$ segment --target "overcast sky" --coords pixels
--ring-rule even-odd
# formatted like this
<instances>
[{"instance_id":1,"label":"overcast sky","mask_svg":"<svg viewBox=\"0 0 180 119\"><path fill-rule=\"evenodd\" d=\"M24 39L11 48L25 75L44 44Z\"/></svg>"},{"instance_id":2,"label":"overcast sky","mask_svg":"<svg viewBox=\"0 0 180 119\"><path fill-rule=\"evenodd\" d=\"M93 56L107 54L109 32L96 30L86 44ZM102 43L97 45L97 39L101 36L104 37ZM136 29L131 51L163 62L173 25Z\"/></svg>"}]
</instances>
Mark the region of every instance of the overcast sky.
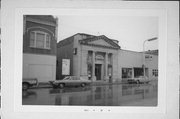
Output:
<instances>
[{"instance_id":1,"label":"overcast sky","mask_svg":"<svg viewBox=\"0 0 180 119\"><path fill-rule=\"evenodd\" d=\"M0 11L0 29L1 27L1 9Z\"/></svg>"},{"instance_id":2,"label":"overcast sky","mask_svg":"<svg viewBox=\"0 0 180 119\"><path fill-rule=\"evenodd\" d=\"M123 49L135 51L142 51L143 49L143 41L154 37L158 37L158 17L144 17L146 16L140 17L135 17L131 16L127 17L119 16L74 16L70 15L72 16L58 16L59 21L58 34L58 41L59 41L73 35L77 33L85 33L95 35L104 35L111 39L113 39L118 40L121 47ZM154 41L148 42L147 41L145 49L148 50L153 50L158 48L158 40Z\"/></svg>"}]
</instances>

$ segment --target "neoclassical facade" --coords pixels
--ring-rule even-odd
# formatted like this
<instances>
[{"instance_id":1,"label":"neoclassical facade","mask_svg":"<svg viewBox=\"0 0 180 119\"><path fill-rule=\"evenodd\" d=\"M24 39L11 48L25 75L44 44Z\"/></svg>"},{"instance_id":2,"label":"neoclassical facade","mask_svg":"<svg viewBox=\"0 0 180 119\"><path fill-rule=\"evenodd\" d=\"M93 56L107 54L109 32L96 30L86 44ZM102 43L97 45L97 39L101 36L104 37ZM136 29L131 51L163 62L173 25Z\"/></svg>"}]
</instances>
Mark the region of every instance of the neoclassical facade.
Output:
<instances>
[{"instance_id":1,"label":"neoclassical facade","mask_svg":"<svg viewBox=\"0 0 180 119\"><path fill-rule=\"evenodd\" d=\"M80 73L79 71L80 76L84 76L88 75L88 78L92 80L93 81L100 81L105 80L103 81L113 82L113 79L117 79L118 77L118 66L117 68L118 60L118 51L120 48L120 47L117 43L117 41L113 40L110 39L105 36L98 36L96 37L88 38L80 40L79 39L80 51L81 53L79 58L80 60Z\"/></svg>"},{"instance_id":2,"label":"neoclassical facade","mask_svg":"<svg viewBox=\"0 0 180 119\"><path fill-rule=\"evenodd\" d=\"M118 41L116 40L111 39L103 35L99 36L96 36L82 33L78 33L61 41L57 44L57 62L56 75L56 79L62 79L64 76L69 75L87 78L88 79L93 81L93 82L97 81L98 82L113 82L120 81L124 78L132 78L140 76L143 72L142 67L143 60L142 62L142 52L137 52L122 50L120 46L118 45ZM152 72L150 71L153 69L158 69L158 60L157 56L153 55L152 56L151 60L146 60L146 74L147 76L151 76ZM63 60L68 60L69 62L66 66L68 67L64 67ZM63 74L64 70L68 70L68 74Z\"/></svg>"}]
</instances>

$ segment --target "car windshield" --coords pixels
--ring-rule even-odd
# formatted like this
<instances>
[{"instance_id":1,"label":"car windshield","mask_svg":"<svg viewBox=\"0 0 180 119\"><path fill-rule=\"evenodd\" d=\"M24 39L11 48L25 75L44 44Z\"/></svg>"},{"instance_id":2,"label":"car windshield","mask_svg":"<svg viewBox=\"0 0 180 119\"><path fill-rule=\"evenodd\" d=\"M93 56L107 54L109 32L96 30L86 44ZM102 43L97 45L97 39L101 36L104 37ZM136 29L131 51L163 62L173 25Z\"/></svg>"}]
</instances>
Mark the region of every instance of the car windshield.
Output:
<instances>
[{"instance_id":1,"label":"car windshield","mask_svg":"<svg viewBox=\"0 0 180 119\"><path fill-rule=\"evenodd\" d=\"M71 78L72 77L68 76L63 79L64 80L71 80Z\"/></svg>"}]
</instances>

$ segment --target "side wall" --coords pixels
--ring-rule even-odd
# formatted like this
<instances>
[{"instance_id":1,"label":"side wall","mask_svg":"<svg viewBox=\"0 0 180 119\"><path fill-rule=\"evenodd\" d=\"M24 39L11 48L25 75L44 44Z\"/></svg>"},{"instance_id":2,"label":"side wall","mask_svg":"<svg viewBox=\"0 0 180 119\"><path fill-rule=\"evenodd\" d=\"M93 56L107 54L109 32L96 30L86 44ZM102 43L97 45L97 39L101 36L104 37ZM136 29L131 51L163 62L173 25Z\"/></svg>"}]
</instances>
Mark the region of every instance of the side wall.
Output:
<instances>
[{"instance_id":1,"label":"side wall","mask_svg":"<svg viewBox=\"0 0 180 119\"><path fill-rule=\"evenodd\" d=\"M56 75L56 79L61 79L65 76L62 75L62 59L70 59L70 75L73 75L73 43L73 42L66 45L59 47L57 45L57 64Z\"/></svg>"},{"instance_id":2,"label":"side wall","mask_svg":"<svg viewBox=\"0 0 180 119\"><path fill-rule=\"evenodd\" d=\"M32 22L28 21L26 23L26 31L24 35L23 36L23 53L28 53L41 54L54 55L55 57L56 53L57 48L56 50L56 48L57 42L54 35L55 33L55 28L54 26L50 26L42 24ZM35 48L31 48L30 45L30 32L35 30L42 31L43 31L49 34L50 34L51 38L50 49L45 49ZM50 31L52 32L49 32Z\"/></svg>"},{"instance_id":3,"label":"side wall","mask_svg":"<svg viewBox=\"0 0 180 119\"><path fill-rule=\"evenodd\" d=\"M37 78L39 82L47 82L53 80L55 80L56 70L56 56L43 55L39 55L33 54L24 53L23 56L23 78Z\"/></svg>"},{"instance_id":4,"label":"side wall","mask_svg":"<svg viewBox=\"0 0 180 119\"><path fill-rule=\"evenodd\" d=\"M119 50L119 56L118 54L119 58L118 56L119 60L118 59L119 63L119 75L120 73L119 77L122 78L122 68L129 68L138 67L142 67L143 60L142 53L135 52L131 51L123 50Z\"/></svg>"},{"instance_id":5,"label":"side wall","mask_svg":"<svg viewBox=\"0 0 180 119\"><path fill-rule=\"evenodd\" d=\"M60 47L57 46L57 72L56 70L57 74L56 73L57 77L58 78L56 79L61 78L65 77L61 75L62 73L62 59L65 58L71 59L70 60L70 75L77 76L79 77L81 74L80 75L81 65L81 57L84 58L81 53L82 49L80 45L79 44L79 40L81 40L85 38L86 38L86 37L79 34L75 35L64 40L67 40L64 42L67 42L63 44L66 44ZM78 49L77 50L76 54L74 54L73 55L74 49ZM86 55L85 53L84 55Z\"/></svg>"},{"instance_id":6,"label":"side wall","mask_svg":"<svg viewBox=\"0 0 180 119\"><path fill-rule=\"evenodd\" d=\"M136 52L125 50L119 50L118 60L119 64L118 68L119 72L119 76L121 80L122 76L122 68L132 68L137 67L142 68L143 62L143 54L138 52ZM153 79L154 78L152 74L152 70L154 69L158 69L158 56L156 55L152 55L146 54L146 56L148 55L152 57L149 59L146 58L145 60L145 64L148 69L148 75L150 79Z\"/></svg>"},{"instance_id":7,"label":"side wall","mask_svg":"<svg viewBox=\"0 0 180 119\"><path fill-rule=\"evenodd\" d=\"M152 79L157 79L157 77L153 76L152 72L154 71L152 70L158 70L158 56L156 55L148 55L152 57L150 58L145 60L146 67L148 67L149 71L149 78ZM147 55L147 54L146 53L146 55Z\"/></svg>"},{"instance_id":8,"label":"side wall","mask_svg":"<svg viewBox=\"0 0 180 119\"><path fill-rule=\"evenodd\" d=\"M73 48L77 48L77 54L73 56L73 63L74 61L73 68L73 75L80 77L81 62L81 60L80 60L82 55L81 54L81 50L82 52L81 46L79 44L79 40L82 40L84 38L80 35L78 34L74 36L73 35L74 40L74 44Z\"/></svg>"}]
</instances>

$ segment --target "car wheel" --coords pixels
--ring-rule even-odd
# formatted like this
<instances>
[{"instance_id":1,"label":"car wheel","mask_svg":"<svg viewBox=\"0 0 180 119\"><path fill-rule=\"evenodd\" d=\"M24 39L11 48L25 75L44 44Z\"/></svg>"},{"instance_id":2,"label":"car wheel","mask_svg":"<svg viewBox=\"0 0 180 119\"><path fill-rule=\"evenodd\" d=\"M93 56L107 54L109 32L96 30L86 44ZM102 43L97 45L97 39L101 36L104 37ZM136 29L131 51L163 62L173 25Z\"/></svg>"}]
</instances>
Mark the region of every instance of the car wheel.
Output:
<instances>
[{"instance_id":1,"label":"car wheel","mask_svg":"<svg viewBox=\"0 0 180 119\"><path fill-rule=\"evenodd\" d=\"M64 84L60 83L59 86L59 88L64 88Z\"/></svg>"},{"instance_id":2,"label":"car wheel","mask_svg":"<svg viewBox=\"0 0 180 119\"><path fill-rule=\"evenodd\" d=\"M23 90L27 90L29 88L29 84L27 83L23 83L22 88Z\"/></svg>"},{"instance_id":3,"label":"car wheel","mask_svg":"<svg viewBox=\"0 0 180 119\"><path fill-rule=\"evenodd\" d=\"M53 85L54 90L55 89L59 87L57 85Z\"/></svg>"},{"instance_id":4,"label":"car wheel","mask_svg":"<svg viewBox=\"0 0 180 119\"><path fill-rule=\"evenodd\" d=\"M140 84L140 82L141 81L137 80L137 84Z\"/></svg>"},{"instance_id":5,"label":"car wheel","mask_svg":"<svg viewBox=\"0 0 180 119\"><path fill-rule=\"evenodd\" d=\"M82 82L81 87L85 87L85 85L87 84L83 83Z\"/></svg>"}]
</instances>

